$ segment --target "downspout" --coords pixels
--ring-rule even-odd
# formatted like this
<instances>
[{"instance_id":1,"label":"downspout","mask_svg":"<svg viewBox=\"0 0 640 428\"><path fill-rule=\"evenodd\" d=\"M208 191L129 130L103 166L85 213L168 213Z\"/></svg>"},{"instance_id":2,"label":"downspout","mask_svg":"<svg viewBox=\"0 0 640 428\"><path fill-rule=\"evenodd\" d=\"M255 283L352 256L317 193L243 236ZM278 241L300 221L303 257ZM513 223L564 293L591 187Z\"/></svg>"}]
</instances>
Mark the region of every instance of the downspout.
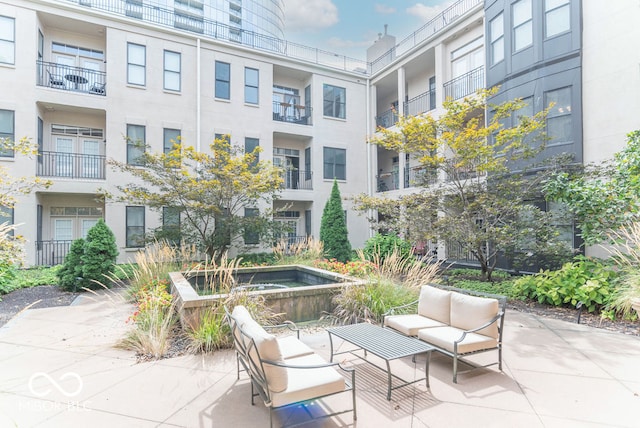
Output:
<instances>
[{"instance_id":1,"label":"downspout","mask_svg":"<svg viewBox=\"0 0 640 428\"><path fill-rule=\"evenodd\" d=\"M371 119L370 92L370 78L367 78L366 91L366 121L365 119L366 127L366 141L367 163L367 193L369 197L373 196L373 187L372 183L374 178L372 168L372 157L371 152L372 152L370 140ZM371 208L369 211L369 218L373 218L374 211ZM370 226L369 231L369 237L373 237L373 230Z\"/></svg>"},{"instance_id":2,"label":"downspout","mask_svg":"<svg viewBox=\"0 0 640 428\"><path fill-rule=\"evenodd\" d=\"M197 37L196 42L196 50L197 48L196 57L197 61L196 72L196 139L196 148L197 152L201 152L201 39Z\"/></svg>"}]
</instances>

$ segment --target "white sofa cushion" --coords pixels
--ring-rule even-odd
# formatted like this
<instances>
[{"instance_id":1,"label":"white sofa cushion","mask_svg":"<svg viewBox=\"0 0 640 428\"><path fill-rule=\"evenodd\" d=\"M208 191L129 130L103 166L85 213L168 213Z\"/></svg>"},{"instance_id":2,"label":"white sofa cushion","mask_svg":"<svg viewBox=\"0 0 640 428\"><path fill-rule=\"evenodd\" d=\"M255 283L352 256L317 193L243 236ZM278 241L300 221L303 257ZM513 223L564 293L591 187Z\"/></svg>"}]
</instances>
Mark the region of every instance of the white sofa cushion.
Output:
<instances>
[{"instance_id":1,"label":"white sofa cushion","mask_svg":"<svg viewBox=\"0 0 640 428\"><path fill-rule=\"evenodd\" d=\"M285 363L277 340L275 336L266 332L258 323L252 319L245 322L245 324L241 327L244 334L252 338L255 343L255 348L247 344L249 358L250 358L258 371L263 366L264 373L269 389L273 392L278 392L283 391L287 388L288 378L286 368L276 366L268 364L261 364L258 357L258 352L260 358L280 363Z\"/></svg>"},{"instance_id":2,"label":"white sofa cushion","mask_svg":"<svg viewBox=\"0 0 640 428\"><path fill-rule=\"evenodd\" d=\"M385 317L384 322L385 326L392 328L407 336L416 336L419 330L426 328L436 327L445 325L444 323L416 314L407 314L403 315L394 315Z\"/></svg>"},{"instance_id":3,"label":"white sofa cushion","mask_svg":"<svg viewBox=\"0 0 640 428\"><path fill-rule=\"evenodd\" d=\"M326 368L304 369L297 369L287 368L289 382L286 389L272 394L272 406L277 407L311 399L345 390L345 382L343 377L332 367L324 367ZM287 360L286 364L297 365L301 366L327 364L322 358L316 355L310 355L306 356Z\"/></svg>"},{"instance_id":4,"label":"white sofa cushion","mask_svg":"<svg viewBox=\"0 0 640 428\"><path fill-rule=\"evenodd\" d=\"M451 292L446 290L439 289L432 286L425 285L421 287L417 313L423 316L440 322L444 324L450 324L450 306Z\"/></svg>"},{"instance_id":5,"label":"white sofa cushion","mask_svg":"<svg viewBox=\"0 0 640 428\"><path fill-rule=\"evenodd\" d=\"M248 319L254 321L247 309L243 305L238 305L233 308L231 315L237 326L237 327L241 327L245 324ZM234 332L234 340L238 341L241 340L240 332L237 328Z\"/></svg>"},{"instance_id":6,"label":"white sofa cushion","mask_svg":"<svg viewBox=\"0 0 640 428\"><path fill-rule=\"evenodd\" d=\"M290 335L291 336L277 337L278 345L279 345L282 356L285 360L289 359L313 354L314 352L310 347L298 339L294 336Z\"/></svg>"},{"instance_id":7,"label":"white sofa cushion","mask_svg":"<svg viewBox=\"0 0 640 428\"><path fill-rule=\"evenodd\" d=\"M453 353L454 349L454 341L459 340L463 333L463 330L455 327L437 327L431 328L423 329L418 332L418 338L437 347ZM497 339L483 335L474 333L468 333L463 341L458 344L458 353L464 353L495 348L497 347Z\"/></svg>"},{"instance_id":8,"label":"white sofa cushion","mask_svg":"<svg viewBox=\"0 0 640 428\"><path fill-rule=\"evenodd\" d=\"M474 329L488 322L498 314L499 308L498 300L491 298L487 298L468 295L461 293L453 293L451 296L451 320L450 325L464 330L469 330ZM498 333L499 335L497 323L494 323L489 326L475 333L498 339Z\"/></svg>"}]
</instances>

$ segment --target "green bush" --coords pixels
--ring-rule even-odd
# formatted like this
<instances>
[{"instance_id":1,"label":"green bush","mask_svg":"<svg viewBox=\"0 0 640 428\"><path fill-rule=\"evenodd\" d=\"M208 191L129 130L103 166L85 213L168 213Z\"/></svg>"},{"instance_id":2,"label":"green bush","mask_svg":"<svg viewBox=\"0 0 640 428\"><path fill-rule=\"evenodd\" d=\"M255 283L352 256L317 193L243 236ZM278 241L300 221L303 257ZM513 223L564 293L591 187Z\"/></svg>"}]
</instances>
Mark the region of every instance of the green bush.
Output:
<instances>
[{"instance_id":1,"label":"green bush","mask_svg":"<svg viewBox=\"0 0 640 428\"><path fill-rule=\"evenodd\" d=\"M105 277L113 273L118 253L115 236L111 230L101 218L97 223L88 231L84 246L84 253L81 258L83 264L82 268L83 286L92 289L100 287L100 283L105 282Z\"/></svg>"},{"instance_id":2,"label":"green bush","mask_svg":"<svg viewBox=\"0 0 640 428\"><path fill-rule=\"evenodd\" d=\"M241 259L241 266L250 266L271 265L275 263L275 257L273 253L260 252L262 253L250 253L240 254L235 258Z\"/></svg>"},{"instance_id":3,"label":"green bush","mask_svg":"<svg viewBox=\"0 0 640 428\"><path fill-rule=\"evenodd\" d=\"M535 299L539 302L557 306L566 305L576 306L580 301L589 312L593 312L602 308L608 304L618 279L618 273L611 267L597 260L579 256L573 262L565 263L560 270L552 271L542 271L537 274L520 278L515 282L514 291L519 296Z\"/></svg>"},{"instance_id":4,"label":"green bush","mask_svg":"<svg viewBox=\"0 0 640 428\"><path fill-rule=\"evenodd\" d=\"M378 233L367 240L364 247L363 252L364 255L367 260L374 260L374 258L378 257L383 260L396 249L400 258L404 259L410 257L412 253L412 248L411 243L395 235L385 235Z\"/></svg>"},{"instance_id":5,"label":"green bush","mask_svg":"<svg viewBox=\"0 0 640 428\"><path fill-rule=\"evenodd\" d=\"M15 265L7 261L0 261L0 294L4 294L14 290L11 286L16 276L16 269Z\"/></svg>"},{"instance_id":6,"label":"green bush","mask_svg":"<svg viewBox=\"0 0 640 428\"><path fill-rule=\"evenodd\" d=\"M63 264L57 273L58 281L59 286L70 291L75 291L80 285L80 280L77 279L82 277L82 258L84 251L85 240L82 237L73 241L70 247L69 253L66 256Z\"/></svg>"}]
</instances>

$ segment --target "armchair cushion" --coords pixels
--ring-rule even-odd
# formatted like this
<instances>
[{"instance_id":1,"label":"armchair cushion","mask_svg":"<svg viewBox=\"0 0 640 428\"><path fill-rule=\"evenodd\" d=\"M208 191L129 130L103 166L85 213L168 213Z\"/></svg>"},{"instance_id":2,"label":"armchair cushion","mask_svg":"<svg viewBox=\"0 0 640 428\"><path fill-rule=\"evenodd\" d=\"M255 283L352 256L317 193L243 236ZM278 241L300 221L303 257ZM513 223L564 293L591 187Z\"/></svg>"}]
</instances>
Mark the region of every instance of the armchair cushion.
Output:
<instances>
[{"instance_id":1,"label":"armchair cushion","mask_svg":"<svg viewBox=\"0 0 640 428\"><path fill-rule=\"evenodd\" d=\"M418 306L418 314L423 316L440 322L444 324L450 324L450 313L451 291L439 289L432 286L425 285L421 287Z\"/></svg>"},{"instance_id":2,"label":"armchair cushion","mask_svg":"<svg viewBox=\"0 0 640 428\"><path fill-rule=\"evenodd\" d=\"M477 328L488 322L498 314L499 310L499 302L495 299L468 295L460 293L455 293L451 295L451 319L450 326L465 330L469 330ZM497 339L499 334L497 322L477 332L476 333Z\"/></svg>"}]
</instances>

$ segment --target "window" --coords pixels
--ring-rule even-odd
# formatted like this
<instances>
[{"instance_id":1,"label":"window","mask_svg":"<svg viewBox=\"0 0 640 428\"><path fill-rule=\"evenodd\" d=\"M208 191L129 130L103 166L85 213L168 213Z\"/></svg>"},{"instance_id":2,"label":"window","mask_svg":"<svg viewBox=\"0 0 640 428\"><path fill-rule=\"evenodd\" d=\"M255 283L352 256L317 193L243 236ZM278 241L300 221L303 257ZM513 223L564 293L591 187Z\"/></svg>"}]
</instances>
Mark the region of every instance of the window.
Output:
<instances>
[{"instance_id":1,"label":"window","mask_svg":"<svg viewBox=\"0 0 640 428\"><path fill-rule=\"evenodd\" d=\"M144 154L146 141L145 136L145 126L127 124L127 163L131 165L143 165L140 157Z\"/></svg>"},{"instance_id":2,"label":"window","mask_svg":"<svg viewBox=\"0 0 640 428\"><path fill-rule=\"evenodd\" d=\"M162 236L166 241L172 245L178 245L180 242L180 212L179 208L175 207L163 207L162 214Z\"/></svg>"},{"instance_id":3,"label":"window","mask_svg":"<svg viewBox=\"0 0 640 428\"><path fill-rule=\"evenodd\" d=\"M544 93L545 101L545 106L549 106L552 102L554 105L549 112L546 122L547 126L547 134L549 138L549 144L568 142L573 141L572 130L572 117L571 90L570 86L555 90Z\"/></svg>"},{"instance_id":4,"label":"window","mask_svg":"<svg viewBox=\"0 0 640 428\"><path fill-rule=\"evenodd\" d=\"M307 181L311 180L311 147L306 147L304 153L304 157L305 177L305 181Z\"/></svg>"},{"instance_id":5,"label":"window","mask_svg":"<svg viewBox=\"0 0 640 428\"><path fill-rule=\"evenodd\" d=\"M145 206L126 206L126 248L139 248L145 246L144 238L145 224Z\"/></svg>"},{"instance_id":6,"label":"window","mask_svg":"<svg viewBox=\"0 0 640 428\"><path fill-rule=\"evenodd\" d=\"M0 16L0 63L11 64L15 64L15 19L10 17Z\"/></svg>"},{"instance_id":7,"label":"window","mask_svg":"<svg viewBox=\"0 0 640 428\"><path fill-rule=\"evenodd\" d=\"M14 151L6 146L6 142L10 144L14 142L14 115L15 115L14 111L8 110L0 110L0 140L3 142L0 146L0 157L14 157Z\"/></svg>"},{"instance_id":8,"label":"window","mask_svg":"<svg viewBox=\"0 0 640 428\"><path fill-rule=\"evenodd\" d=\"M164 89L168 90L177 91L181 91L181 54L175 52L164 50Z\"/></svg>"},{"instance_id":9,"label":"window","mask_svg":"<svg viewBox=\"0 0 640 428\"><path fill-rule=\"evenodd\" d=\"M0 206L0 224L5 224L12 225L15 223L14 214L14 208L12 208L5 206ZM14 236L14 229L12 229L8 231L8 235L10 236Z\"/></svg>"},{"instance_id":10,"label":"window","mask_svg":"<svg viewBox=\"0 0 640 428\"><path fill-rule=\"evenodd\" d=\"M132 43L127 43L127 82L130 84L145 86L146 82L146 48L145 46Z\"/></svg>"},{"instance_id":11,"label":"window","mask_svg":"<svg viewBox=\"0 0 640 428\"><path fill-rule=\"evenodd\" d=\"M177 129L172 129L166 128L164 129L163 138L164 142L163 147L164 154L168 154L170 152L174 149L174 145L178 144L179 146L180 142L181 131Z\"/></svg>"},{"instance_id":12,"label":"window","mask_svg":"<svg viewBox=\"0 0 640 428\"><path fill-rule=\"evenodd\" d=\"M245 103L258 104L259 100L259 72L257 69L249 68L245 68Z\"/></svg>"},{"instance_id":13,"label":"window","mask_svg":"<svg viewBox=\"0 0 640 428\"><path fill-rule=\"evenodd\" d=\"M259 244L259 233L257 229L257 226L254 222L247 220L244 230L244 234L243 236L245 245L251 245ZM244 214L245 218L259 217L259 210L255 208L244 208Z\"/></svg>"},{"instance_id":14,"label":"window","mask_svg":"<svg viewBox=\"0 0 640 428\"><path fill-rule=\"evenodd\" d=\"M324 116L339 118L344 119L346 118L345 103L346 105L346 89L326 84L323 84L323 104L324 102L323 112Z\"/></svg>"},{"instance_id":15,"label":"window","mask_svg":"<svg viewBox=\"0 0 640 428\"><path fill-rule=\"evenodd\" d=\"M230 99L230 64L222 62L216 61L215 64L215 97L222 99Z\"/></svg>"},{"instance_id":16,"label":"window","mask_svg":"<svg viewBox=\"0 0 640 428\"><path fill-rule=\"evenodd\" d=\"M324 147L323 151L324 153L324 179L333 179L346 180L346 150L336 148Z\"/></svg>"},{"instance_id":17,"label":"window","mask_svg":"<svg viewBox=\"0 0 640 428\"><path fill-rule=\"evenodd\" d=\"M545 0L545 37L548 38L570 30L570 0Z\"/></svg>"},{"instance_id":18,"label":"window","mask_svg":"<svg viewBox=\"0 0 640 428\"><path fill-rule=\"evenodd\" d=\"M245 140L245 148L244 146L245 153L252 153L259 145L259 139L255 138L246 137ZM256 153L256 156L254 161L251 166L255 167L259 161L259 153Z\"/></svg>"},{"instance_id":19,"label":"window","mask_svg":"<svg viewBox=\"0 0 640 428\"><path fill-rule=\"evenodd\" d=\"M520 0L512 5L513 19L513 40L513 50L516 51L520 50L532 45L533 41L532 10L531 0Z\"/></svg>"},{"instance_id":20,"label":"window","mask_svg":"<svg viewBox=\"0 0 640 428\"><path fill-rule=\"evenodd\" d=\"M490 21L490 61L492 65L496 64L504 59L504 20L503 13L501 13L494 18L494 19Z\"/></svg>"}]
</instances>

